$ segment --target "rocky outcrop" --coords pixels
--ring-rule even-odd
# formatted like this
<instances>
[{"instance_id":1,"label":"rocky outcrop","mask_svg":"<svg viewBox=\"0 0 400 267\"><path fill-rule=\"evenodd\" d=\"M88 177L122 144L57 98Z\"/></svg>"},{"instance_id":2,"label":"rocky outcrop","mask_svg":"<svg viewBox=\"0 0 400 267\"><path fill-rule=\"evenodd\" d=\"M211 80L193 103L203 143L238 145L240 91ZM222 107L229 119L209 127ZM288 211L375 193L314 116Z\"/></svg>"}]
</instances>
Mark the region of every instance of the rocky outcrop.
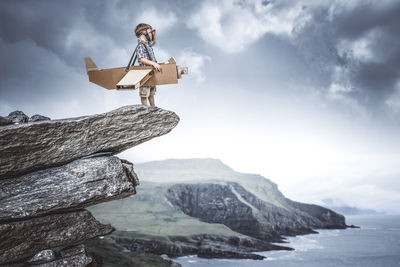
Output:
<instances>
[{"instance_id":1,"label":"rocky outcrop","mask_svg":"<svg viewBox=\"0 0 400 267\"><path fill-rule=\"evenodd\" d=\"M251 236L255 236L259 233L258 228L258 223L257 218L253 215L251 206L241 202L228 185L209 183L205 183L203 184L175 184L170 187L167 192L166 197L171 204L183 211L187 215L198 218L204 222L213 223L221 223L238 232Z\"/></svg>"},{"instance_id":2,"label":"rocky outcrop","mask_svg":"<svg viewBox=\"0 0 400 267\"><path fill-rule=\"evenodd\" d=\"M37 114L36 114L32 116L31 116L28 121L30 122L41 121L52 120L48 117Z\"/></svg>"},{"instance_id":3,"label":"rocky outcrop","mask_svg":"<svg viewBox=\"0 0 400 267\"><path fill-rule=\"evenodd\" d=\"M188 215L209 223L221 223L240 233L267 241L281 241L281 235L291 235L311 233L315 232L312 228L337 228L341 229L345 228L344 217L330 210L314 205L303 204L287 200L294 207L291 209L277 206L263 200L248 191L238 183L232 182L218 183L176 184L170 187L166 196L170 203L177 207Z\"/></svg>"},{"instance_id":4,"label":"rocky outcrop","mask_svg":"<svg viewBox=\"0 0 400 267\"><path fill-rule=\"evenodd\" d=\"M29 117L24 113L21 111L12 111L8 116L4 117L0 116L0 126L8 125L13 124L17 124L22 123L39 121L50 120L50 118L48 117L37 114L33 115L34 116Z\"/></svg>"},{"instance_id":5,"label":"rocky outcrop","mask_svg":"<svg viewBox=\"0 0 400 267\"><path fill-rule=\"evenodd\" d=\"M0 116L0 126L8 125L13 124L13 122L10 118L6 117L4 117Z\"/></svg>"},{"instance_id":6,"label":"rocky outcrop","mask_svg":"<svg viewBox=\"0 0 400 267\"><path fill-rule=\"evenodd\" d=\"M87 253L85 246L83 244L75 246L66 248L56 252L50 249L44 250L38 253L30 259L26 261L26 264L20 264L20 266L27 266L25 265L32 266L48 267L69 266L86 266L90 264L96 265L96 261ZM19 266L19 264L15 264L12 266Z\"/></svg>"},{"instance_id":7,"label":"rocky outcrop","mask_svg":"<svg viewBox=\"0 0 400 267\"><path fill-rule=\"evenodd\" d=\"M112 239L108 236L103 238L96 238L89 240L85 242L85 246L96 264L91 264L88 266L110 266L115 267L138 266L146 266L150 267L154 266L161 267L181 267L181 265L175 262L174 262L165 255L160 256L156 254L136 252L127 250Z\"/></svg>"},{"instance_id":8,"label":"rocky outcrop","mask_svg":"<svg viewBox=\"0 0 400 267\"><path fill-rule=\"evenodd\" d=\"M124 107L102 114L68 119L31 122L0 127L0 179L9 178L32 171L62 165L84 156L100 152L107 152L113 155L151 139L168 133L179 123L179 117L173 112L154 107L149 107L141 105L133 105Z\"/></svg>"},{"instance_id":9,"label":"rocky outcrop","mask_svg":"<svg viewBox=\"0 0 400 267\"><path fill-rule=\"evenodd\" d=\"M17 110L12 112L7 116L12 122L13 123L24 123L28 122L29 118L29 117L22 112Z\"/></svg>"},{"instance_id":10,"label":"rocky outcrop","mask_svg":"<svg viewBox=\"0 0 400 267\"><path fill-rule=\"evenodd\" d=\"M198 257L209 258L251 259L258 260L264 259L265 257L257 254L251 253L256 251L279 250L293 250L290 248L271 244L267 242L254 238L249 237L225 236L207 234L187 236L169 236L163 237L140 234L123 231L117 231L106 238L111 239L125 250L143 253L166 254L171 257L175 257L189 255L197 255Z\"/></svg>"},{"instance_id":11,"label":"rocky outcrop","mask_svg":"<svg viewBox=\"0 0 400 267\"><path fill-rule=\"evenodd\" d=\"M25 175L11 179L6 179L0 180L0 221L7 221L16 219L27 218L52 213L63 212L81 208L98 203L115 199L127 197L135 193L135 188L138 184L138 180L133 171L129 168L133 165L127 163L123 163L120 159L114 156L108 157L101 157L76 160L68 164L61 166L29 173Z\"/></svg>"},{"instance_id":12,"label":"rocky outcrop","mask_svg":"<svg viewBox=\"0 0 400 267\"><path fill-rule=\"evenodd\" d=\"M20 111L13 112L0 123L4 125L10 121L15 124L0 126L0 265L15 266L37 265L46 266L100 266L96 260L88 253L82 244L88 240L111 233L115 228L98 222L85 207L103 202L126 197L136 193L136 187L139 183L132 164L113 155L138 144L167 133L178 123L179 119L175 113L158 108L135 105L123 107L104 114L59 120L52 120L40 115L34 115L30 119Z\"/></svg>"},{"instance_id":13,"label":"rocky outcrop","mask_svg":"<svg viewBox=\"0 0 400 267\"><path fill-rule=\"evenodd\" d=\"M87 211L76 211L60 214L48 215L30 219L0 224L0 263L11 262L27 258L42 250L62 246L69 246L81 243L88 239L98 236L106 235L112 232L113 228L109 225L104 225L100 223Z\"/></svg>"},{"instance_id":14,"label":"rocky outcrop","mask_svg":"<svg viewBox=\"0 0 400 267\"><path fill-rule=\"evenodd\" d=\"M259 199L255 194L250 192L238 183L236 182L229 182L228 184L234 191L238 193L238 197L256 209L254 212L260 222L267 222L270 227L269 231L273 230L274 231L281 235L292 235L310 233L315 232L310 228L319 229L331 229L342 229L346 228L345 219L343 216L323 207L316 205L305 204L293 201L283 196L281 192L275 188L269 192L276 194L276 199L280 201L277 203L270 203L262 199Z\"/></svg>"},{"instance_id":15,"label":"rocky outcrop","mask_svg":"<svg viewBox=\"0 0 400 267\"><path fill-rule=\"evenodd\" d=\"M317 219L310 225L314 228L325 229L345 229L347 226L345 222L345 217L331 210L324 207L312 204L301 203L293 201L287 199L288 204L301 211L312 216Z\"/></svg>"}]
</instances>

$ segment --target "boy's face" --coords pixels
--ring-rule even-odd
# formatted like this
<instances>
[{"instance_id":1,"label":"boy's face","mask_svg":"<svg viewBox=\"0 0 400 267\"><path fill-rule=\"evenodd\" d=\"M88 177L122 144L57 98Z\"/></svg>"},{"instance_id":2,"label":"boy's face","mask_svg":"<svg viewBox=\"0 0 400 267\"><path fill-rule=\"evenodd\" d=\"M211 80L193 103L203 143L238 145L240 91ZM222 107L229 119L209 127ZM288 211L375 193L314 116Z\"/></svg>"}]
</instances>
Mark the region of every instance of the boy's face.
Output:
<instances>
[{"instance_id":1,"label":"boy's face","mask_svg":"<svg viewBox=\"0 0 400 267\"><path fill-rule=\"evenodd\" d=\"M152 31L151 29L148 29L146 30L150 39L150 40L147 41L152 41L153 40L153 36Z\"/></svg>"},{"instance_id":2,"label":"boy's face","mask_svg":"<svg viewBox=\"0 0 400 267\"><path fill-rule=\"evenodd\" d=\"M146 40L148 41L149 41L149 42L154 40L154 36L155 30L153 30L149 28L147 29L146 30L146 31L150 39L151 40ZM143 35L146 37L146 34Z\"/></svg>"}]
</instances>

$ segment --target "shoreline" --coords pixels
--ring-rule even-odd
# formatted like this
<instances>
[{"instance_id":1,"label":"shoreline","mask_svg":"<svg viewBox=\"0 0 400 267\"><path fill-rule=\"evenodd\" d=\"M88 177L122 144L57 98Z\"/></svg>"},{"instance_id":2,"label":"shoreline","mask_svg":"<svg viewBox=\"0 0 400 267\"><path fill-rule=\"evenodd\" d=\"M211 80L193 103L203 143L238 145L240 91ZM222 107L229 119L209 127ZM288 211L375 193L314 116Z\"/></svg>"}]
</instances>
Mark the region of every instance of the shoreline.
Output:
<instances>
[{"instance_id":1,"label":"shoreline","mask_svg":"<svg viewBox=\"0 0 400 267\"><path fill-rule=\"evenodd\" d=\"M262 260L268 258L260 253L272 251L292 251L296 249L291 247L288 238L303 236L307 236L311 234L319 234L316 229L308 233L301 232L294 235L282 235L280 240L269 241L257 239L249 236L238 237L234 236L229 237L221 235L209 235L205 234L201 235L183 236L155 236L126 231L116 231L110 235L103 238L103 240L109 240L119 246L122 250L140 253L149 253L159 255L165 254L174 259L194 255L200 258L213 259L245 259ZM354 227L338 228L326 228L317 230L344 230Z\"/></svg>"}]
</instances>

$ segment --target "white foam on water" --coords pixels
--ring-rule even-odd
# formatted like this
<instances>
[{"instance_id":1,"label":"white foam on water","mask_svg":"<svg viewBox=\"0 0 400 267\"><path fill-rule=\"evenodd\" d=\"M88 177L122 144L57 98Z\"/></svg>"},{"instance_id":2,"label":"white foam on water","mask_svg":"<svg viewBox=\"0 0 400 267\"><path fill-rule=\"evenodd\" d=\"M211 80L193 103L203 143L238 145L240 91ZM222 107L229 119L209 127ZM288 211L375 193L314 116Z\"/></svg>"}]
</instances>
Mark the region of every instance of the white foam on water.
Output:
<instances>
[{"instance_id":1,"label":"white foam on water","mask_svg":"<svg viewBox=\"0 0 400 267\"><path fill-rule=\"evenodd\" d=\"M289 246L295 249L296 250L303 249L307 249L320 248L319 242L318 239L322 236L318 234L319 235L306 235L294 237L290 240Z\"/></svg>"},{"instance_id":2,"label":"white foam on water","mask_svg":"<svg viewBox=\"0 0 400 267\"><path fill-rule=\"evenodd\" d=\"M321 236L325 236L332 237L339 236L341 230L320 230L319 235Z\"/></svg>"},{"instance_id":3,"label":"white foam on water","mask_svg":"<svg viewBox=\"0 0 400 267\"><path fill-rule=\"evenodd\" d=\"M198 258L197 255L187 255L185 256L178 257L175 259L181 259L190 261L192 257L193 258L197 258L196 259Z\"/></svg>"},{"instance_id":4,"label":"white foam on water","mask_svg":"<svg viewBox=\"0 0 400 267\"><path fill-rule=\"evenodd\" d=\"M303 258L299 256L299 254L295 251L268 251L263 253L263 257L264 256L268 257L263 261L273 261L292 260L294 259L299 260L303 260Z\"/></svg>"},{"instance_id":5,"label":"white foam on water","mask_svg":"<svg viewBox=\"0 0 400 267\"><path fill-rule=\"evenodd\" d=\"M325 248L313 237L303 236L298 236L291 240L290 246L292 246L295 250L296 251L302 251L302 252L314 249L321 249Z\"/></svg>"}]
</instances>

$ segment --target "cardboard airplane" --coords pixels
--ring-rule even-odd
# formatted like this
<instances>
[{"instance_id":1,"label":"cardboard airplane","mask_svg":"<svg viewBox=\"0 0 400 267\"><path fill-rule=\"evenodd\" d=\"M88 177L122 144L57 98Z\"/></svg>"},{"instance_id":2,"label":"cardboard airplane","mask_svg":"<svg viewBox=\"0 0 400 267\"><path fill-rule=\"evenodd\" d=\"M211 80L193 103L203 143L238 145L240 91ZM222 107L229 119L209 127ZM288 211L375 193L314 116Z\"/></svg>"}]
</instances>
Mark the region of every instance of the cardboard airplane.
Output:
<instances>
[{"instance_id":1,"label":"cardboard airplane","mask_svg":"<svg viewBox=\"0 0 400 267\"><path fill-rule=\"evenodd\" d=\"M152 66L131 66L127 72L125 67L105 69L99 69L90 57L85 58L86 69L90 82L94 83L107 89L122 89L129 90L136 89L143 85L146 86L151 86L167 84L173 84L178 83L178 81L183 75L188 73L188 68L178 66L172 56L168 61L168 63L159 63L161 67L161 71L154 70Z\"/></svg>"}]
</instances>

